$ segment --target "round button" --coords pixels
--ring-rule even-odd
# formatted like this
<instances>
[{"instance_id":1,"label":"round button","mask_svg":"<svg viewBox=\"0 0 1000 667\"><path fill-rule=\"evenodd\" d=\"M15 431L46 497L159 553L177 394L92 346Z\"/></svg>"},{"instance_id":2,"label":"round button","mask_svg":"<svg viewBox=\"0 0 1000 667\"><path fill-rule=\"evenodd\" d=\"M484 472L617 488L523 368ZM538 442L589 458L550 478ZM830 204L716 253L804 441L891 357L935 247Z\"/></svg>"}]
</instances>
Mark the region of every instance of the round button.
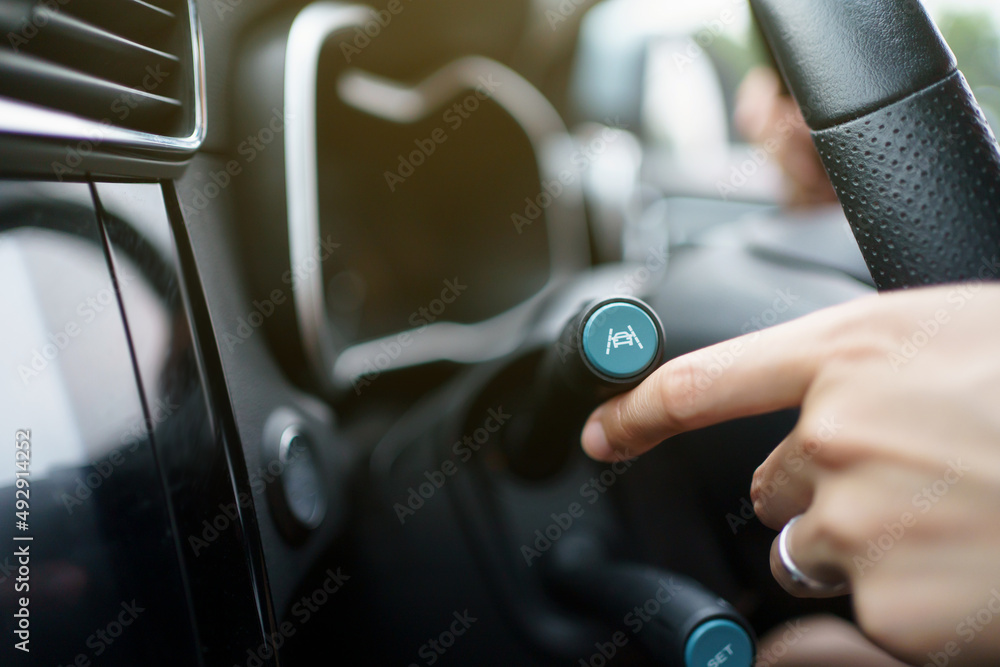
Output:
<instances>
[{"instance_id":1,"label":"round button","mask_svg":"<svg viewBox=\"0 0 1000 667\"><path fill-rule=\"evenodd\" d=\"M613 378L626 378L637 375L646 369L657 355L660 338L656 325L648 313L640 307L628 302L612 302L601 307L591 314L584 326L583 337L583 349L587 359L597 370Z\"/></svg>"},{"instance_id":2,"label":"round button","mask_svg":"<svg viewBox=\"0 0 1000 667\"><path fill-rule=\"evenodd\" d=\"M754 649L750 638L745 630L739 625L729 620L715 619L706 622L697 627L687 641L685 652L685 667L751 667L754 660Z\"/></svg>"},{"instance_id":3,"label":"round button","mask_svg":"<svg viewBox=\"0 0 1000 667\"><path fill-rule=\"evenodd\" d=\"M279 462L284 466L280 477L284 499L288 511L294 519L307 528L315 528L321 523L326 511L326 500L320 471L309 440L296 426L290 426L283 432L279 448Z\"/></svg>"}]
</instances>

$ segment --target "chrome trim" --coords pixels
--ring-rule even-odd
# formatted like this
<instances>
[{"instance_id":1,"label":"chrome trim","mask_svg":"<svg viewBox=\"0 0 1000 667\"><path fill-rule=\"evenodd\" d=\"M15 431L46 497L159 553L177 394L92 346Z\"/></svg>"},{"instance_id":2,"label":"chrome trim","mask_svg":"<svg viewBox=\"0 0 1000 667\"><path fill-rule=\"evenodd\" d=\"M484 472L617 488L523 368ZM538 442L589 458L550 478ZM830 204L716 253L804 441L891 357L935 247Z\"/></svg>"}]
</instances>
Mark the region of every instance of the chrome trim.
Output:
<instances>
[{"instance_id":1,"label":"chrome trim","mask_svg":"<svg viewBox=\"0 0 1000 667\"><path fill-rule=\"evenodd\" d=\"M490 81L492 74L505 79L490 96L513 115L532 140L557 132L566 133L566 128L558 114L538 90L514 71L491 59L478 56L468 56L450 62L411 88L382 77L356 69L348 70L341 75L337 83L338 91L343 101L366 113L399 124L408 124L417 122L443 107L450 99L468 90L473 90Z\"/></svg>"},{"instance_id":2,"label":"chrome trim","mask_svg":"<svg viewBox=\"0 0 1000 667\"><path fill-rule=\"evenodd\" d=\"M444 321L431 324L422 329L399 332L353 345L343 350L334 365L333 383L339 390L351 387L355 381L365 376L373 368L380 372L443 360L459 363L477 363L501 357L513 351L520 342L520 336L541 302L546 300L551 288L551 281L541 291L515 307L481 322L466 324ZM376 361L385 354L383 346L398 342L399 335L410 334L411 342L406 348L400 346L399 356L385 366L379 366Z\"/></svg>"},{"instance_id":3,"label":"chrome trim","mask_svg":"<svg viewBox=\"0 0 1000 667\"><path fill-rule=\"evenodd\" d=\"M200 147L205 137L207 116L203 40L194 0L187 0L192 48L192 96L193 128L189 135L182 137L173 137L117 127L112 124L88 119L66 112L43 107L7 97L0 96L0 134L25 135L48 139L88 141L111 147L183 154L192 153Z\"/></svg>"},{"instance_id":4,"label":"chrome trim","mask_svg":"<svg viewBox=\"0 0 1000 667\"><path fill-rule=\"evenodd\" d=\"M469 56L451 62L414 86L407 86L356 69L346 70L337 83L342 100L359 110L391 122L406 124L416 122L439 109L449 98L480 85L480 77L502 77L502 84L490 97L520 125L534 148L542 181L555 181L577 147L555 109L539 91L513 70L485 57ZM363 25L370 17L368 7L319 1L305 8L294 20L287 40L285 66L285 110L289 120L285 149L290 260L293 267L308 259L320 240L316 130L316 94L318 61L324 45L333 33ZM395 369L440 360L474 362L496 357L509 349L510 333L519 329L558 280L589 265L589 248L583 211L582 174L567 185L545 212L550 252L550 280L537 294L515 307L488 320L472 324L441 322L427 326L389 367ZM297 320L307 360L317 380L328 390L343 391L362 375L372 353L381 352L379 344L405 331L340 350L336 349L333 328L327 317L321 270L303 276L293 271L292 284Z\"/></svg>"},{"instance_id":5,"label":"chrome trim","mask_svg":"<svg viewBox=\"0 0 1000 667\"><path fill-rule=\"evenodd\" d=\"M318 2L304 8L294 19L287 38L284 71L284 104L286 123L285 162L290 266L295 267L319 245L320 235L316 138L316 92L319 60L324 44L331 35L339 31L362 25L368 17L365 7L331 2ZM298 272L292 271L293 302L306 359L312 366L311 372L324 388L330 389L333 365L336 357L330 323L327 319L321 269L303 276Z\"/></svg>"},{"instance_id":6,"label":"chrome trim","mask_svg":"<svg viewBox=\"0 0 1000 667\"><path fill-rule=\"evenodd\" d=\"M491 99L513 119L525 133L537 158L539 171L543 181L559 180L559 166L575 151L575 145L557 111L533 85L513 70L491 59L479 56L467 56L448 63L415 86L409 87L372 74L353 69L342 74L337 84L342 101L361 111L390 122L401 124L415 123L438 111L451 99L464 92L475 90L494 75L501 84L490 95ZM580 241L585 239L578 234L585 222L570 210L577 206L583 211L582 173L547 210L546 225L549 234L552 274L562 273L572 268L584 268L578 261L589 256L589 246L580 248Z\"/></svg>"}]
</instances>

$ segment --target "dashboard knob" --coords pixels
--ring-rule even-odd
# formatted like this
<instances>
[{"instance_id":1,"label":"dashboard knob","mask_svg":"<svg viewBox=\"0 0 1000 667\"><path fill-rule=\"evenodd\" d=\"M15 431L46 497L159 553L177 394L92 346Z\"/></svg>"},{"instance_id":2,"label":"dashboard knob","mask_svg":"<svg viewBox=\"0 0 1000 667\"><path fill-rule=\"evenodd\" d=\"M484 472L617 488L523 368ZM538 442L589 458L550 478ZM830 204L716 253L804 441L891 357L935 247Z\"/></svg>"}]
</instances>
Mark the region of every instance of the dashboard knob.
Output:
<instances>
[{"instance_id":1,"label":"dashboard knob","mask_svg":"<svg viewBox=\"0 0 1000 667\"><path fill-rule=\"evenodd\" d=\"M557 340L545 350L530 387L525 387L516 415L503 437L503 447L510 469L524 478L539 479L556 473L562 468L573 448L578 445L580 431L589 413L603 401L636 387L661 364L664 348L663 328L659 318L649 305L634 297L616 296L589 303L567 322Z\"/></svg>"},{"instance_id":2,"label":"dashboard knob","mask_svg":"<svg viewBox=\"0 0 1000 667\"><path fill-rule=\"evenodd\" d=\"M628 298L617 298L596 305L586 310L581 320L583 327L579 334L579 344L583 351L583 358L597 378L604 380L625 380L631 383L646 376L652 365L662 354L662 327L649 307L639 300Z\"/></svg>"},{"instance_id":3,"label":"dashboard knob","mask_svg":"<svg viewBox=\"0 0 1000 667\"><path fill-rule=\"evenodd\" d=\"M685 667L691 667L749 667L753 666L755 652L753 640L747 630L732 620L716 618L705 622L695 628L686 641L685 652Z\"/></svg>"},{"instance_id":4,"label":"dashboard knob","mask_svg":"<svg viewBox=\"0 0 1000 667\"><path fill-rule=\"evenodd\" d=\"M587 531L562 537L553 547L552 554L543 567L544 584L568 607L604 621L616 628L624 624L644 649L649 663L666 667L753 667L756 651L756 639L751 626L732 605L689 577L656 567L620 559L611 554L607 537Z\"/></svg>"}]
</instances>

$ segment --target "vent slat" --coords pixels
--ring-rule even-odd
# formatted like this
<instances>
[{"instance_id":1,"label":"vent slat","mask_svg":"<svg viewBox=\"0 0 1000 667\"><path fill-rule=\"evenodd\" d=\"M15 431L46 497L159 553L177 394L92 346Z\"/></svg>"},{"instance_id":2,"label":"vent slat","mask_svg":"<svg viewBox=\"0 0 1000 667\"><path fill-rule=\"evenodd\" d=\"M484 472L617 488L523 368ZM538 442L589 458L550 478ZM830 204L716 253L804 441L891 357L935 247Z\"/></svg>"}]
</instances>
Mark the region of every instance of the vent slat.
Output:
<instances>
[{"instance_id":1,"label":"vent slat","mask_svg":"<svg viewBox=\"0 0 1000 667\"><path fill-rule=\"evenodd\" d=\"M67 101L72 101L74 113L97 120L113 123L131 121L128 125L137 125L161 133L183 107L181 100L127 87L24 54L18 54L8 51L0 51L0 79L3 83L3 89L0 93L9 96L8 89L18 91L17 98L33 104L54 108L64 108Z\"/></svg>"},{"instance_id":2,"label":"vent slat","mask_svg":"<svg viewBox=\"0 0 1000 667\"><path fill-rule=\"evenodd\" d=\"M39 37L50 34L54 37L71 39L80 47L112 53L123 59L148 57L156 60L177 62L177 56L149 45L113 33L69 15L42 7L36 13L37 19L48 24L48 29L43 33L39 33Z\"/></svg>"},{"instance_id":3,"label":"vent slat","mask_svg":"<svg viewBox=\"0 0 1000 667\"><path fill-rule=\"evenodd\" d=\"M177 15L173 12L140 0L72 0L60 11L131 40L145 43L153 46L170 40L170 32L177 22Z\"/></svg>"},{"instance_id":4,"label":"vent slat","mask_svg":"<svg viewBox=\"0 0 1000 667\"><path fill-rule=\"evenodd\" d=\"M43 9L36 14L47 23L45 32L41 32L25 46L22 52L93 75L130 87L141 88L148 91L171 89L171 78L179 61L177 56L121 37L64 14Z\"/></svg>"},{"instance_id":5,"label":"vent slat","mask_svg":"<svg viewBox=\"0 0 1000 667\"><path fill-rule=\"evenodd\" d=\"M72 0L63 5L40 4L32 0L0 0L0 31L22 37L0 43L0 95L130 129L171 136L183 136L190 131L191 114L184 114L193 96L192 44L186 0L122 0ZM22 33L24 25L36 28Z\"/></svg>"}]
</instances>

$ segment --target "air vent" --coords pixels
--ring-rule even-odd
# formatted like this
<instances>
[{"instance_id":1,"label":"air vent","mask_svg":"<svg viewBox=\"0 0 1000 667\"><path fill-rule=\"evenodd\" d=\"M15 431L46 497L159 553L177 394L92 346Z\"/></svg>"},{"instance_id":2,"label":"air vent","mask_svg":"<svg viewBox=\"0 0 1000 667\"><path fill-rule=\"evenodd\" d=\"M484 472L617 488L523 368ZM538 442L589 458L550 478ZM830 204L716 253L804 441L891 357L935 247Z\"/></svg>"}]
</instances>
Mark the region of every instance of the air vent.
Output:
<instances>
[{"instance_id":1,"label":"air vent","mask_svg":"<svg viewBox=\"0 0 1000 667\"><path fill-rule=\"evenodd\" d=\"M112 127L169 137L191 137L200 118L195 105L197 86L195 28L189 0L4 0L0 2L0 32L5 36L0 47L0 97L71 114Z\"/></svg>"}]
</instances>

